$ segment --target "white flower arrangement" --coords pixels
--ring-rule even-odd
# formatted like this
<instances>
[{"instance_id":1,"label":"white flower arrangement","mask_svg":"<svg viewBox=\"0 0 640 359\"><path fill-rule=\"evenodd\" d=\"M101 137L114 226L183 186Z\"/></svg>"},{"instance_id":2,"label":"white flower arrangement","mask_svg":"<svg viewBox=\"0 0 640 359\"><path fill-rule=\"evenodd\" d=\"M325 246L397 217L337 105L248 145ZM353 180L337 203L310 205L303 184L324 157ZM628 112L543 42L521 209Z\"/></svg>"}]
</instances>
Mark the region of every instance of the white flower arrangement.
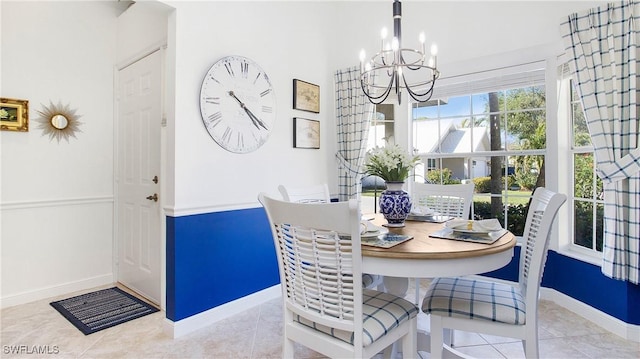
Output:
<instances>
[{"instance_id":1,"label":"white flower arrangement","mask_svg":"<svg viewBox=\"0 0 640 359\"><path fill-rule=\"evenodd\" d=\"M405 151L397 145L386 147L378 147L374 148L367 153L365 164L365 170L367 174L377 176L388 182L403 182L408 178L410 170L420 161L418 156L412 157Z\"/></svg>"}]
</instances>

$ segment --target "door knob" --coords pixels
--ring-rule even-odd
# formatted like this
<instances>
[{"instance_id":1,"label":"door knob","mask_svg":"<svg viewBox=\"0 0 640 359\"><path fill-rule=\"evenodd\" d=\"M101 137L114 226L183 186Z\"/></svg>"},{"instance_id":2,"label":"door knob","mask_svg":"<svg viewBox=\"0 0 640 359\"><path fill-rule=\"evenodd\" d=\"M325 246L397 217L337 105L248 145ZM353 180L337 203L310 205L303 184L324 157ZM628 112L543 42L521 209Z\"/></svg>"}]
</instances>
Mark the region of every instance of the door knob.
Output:
<instances>
[{"instance_id":1,"label":"door knob","mask_svg":"<svg viewBox=\"0 0 640 359\"><path fill-rule=\"evenodd\" d=\"M158 177L157 175L153 177L152 181L156 184L158 183Z\"/></svg>"},{"instance_id":2,"label":"door knob","mask_svg":"<svg viewBox=\"0 0 640 359\"><path fill-rule=\"evenodd\" d=\"M158 201L158 197L157 193L155 193L151 196L147 196L146 199L150 200L154 200L152 201L156 202Z\"/></svg>"}]
</instances>

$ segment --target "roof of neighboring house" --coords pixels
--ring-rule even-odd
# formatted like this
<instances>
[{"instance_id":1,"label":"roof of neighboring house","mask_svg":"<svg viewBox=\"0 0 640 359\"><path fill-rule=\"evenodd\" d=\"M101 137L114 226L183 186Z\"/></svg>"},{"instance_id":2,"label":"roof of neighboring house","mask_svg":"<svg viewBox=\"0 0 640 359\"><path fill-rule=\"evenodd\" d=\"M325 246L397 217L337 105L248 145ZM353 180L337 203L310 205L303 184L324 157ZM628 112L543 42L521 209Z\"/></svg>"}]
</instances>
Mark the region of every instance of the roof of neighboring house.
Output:
<instances>
[{"instance_id":1,"label":"roof of neighboring house","mask_svg":"<svg viewBox=\"0 0 640 359\"><path fill-rule=\"evenodd\" d=\"M449 132L447 136L441 141L441 153L464 153L490 150L489 145L487 127L476 127L474 128L465 128L455 129Z\"/></svg>"},{"instance_id":2,"label":"roof of neighboring house","mask_svg":"<svg viewBox=\"0 0 640 359\"><path fill-rule=\"evenodd\" d=\"M473 151L486 151L490 150L490 145L487 127L461 128L457 128L452 120L446 121L442 120L440 124L439 131L435 121L426 121L418 125L416 129L417 141L418 148L421 153L433 152L440 153L467 153Z\"/></svg>"},{"instance_id":3,"label":"roof of neighboring house","mask_svg":"<svg viewBox=\"0 0 640 359\"><path fill-rule=\"evenodd\" d=\"M444 120L440 121L440 125L439 127L436 121L426 120L428 121L419 121L414 129L415 145L420 153L436 152L438 148L439 139L446 137L447 133L456 128L451 120Z\"/></svg>"}]
</instances>

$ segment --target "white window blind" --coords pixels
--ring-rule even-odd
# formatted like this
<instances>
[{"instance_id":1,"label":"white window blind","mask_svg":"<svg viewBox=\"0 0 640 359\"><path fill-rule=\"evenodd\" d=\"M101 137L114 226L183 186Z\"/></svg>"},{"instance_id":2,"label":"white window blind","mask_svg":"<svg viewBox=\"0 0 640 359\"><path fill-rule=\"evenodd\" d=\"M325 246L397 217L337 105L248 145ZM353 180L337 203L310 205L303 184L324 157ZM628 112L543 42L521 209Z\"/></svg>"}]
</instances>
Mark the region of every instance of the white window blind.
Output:
<instances>
[{"instance_id":1,"label":"white window blind","mask_svg":"<svg viewBox=\"0 0 640 359\"><path fill-rule=\"evenodd\" d=\"M545 67L546 65L544 61L537 61L526 64L506 67L485 71L442 78L437 81L432 99L445 99L451 97L473 94L484 93L495 91L534 86L545 85Z\"/></svg>"}]
</instances>

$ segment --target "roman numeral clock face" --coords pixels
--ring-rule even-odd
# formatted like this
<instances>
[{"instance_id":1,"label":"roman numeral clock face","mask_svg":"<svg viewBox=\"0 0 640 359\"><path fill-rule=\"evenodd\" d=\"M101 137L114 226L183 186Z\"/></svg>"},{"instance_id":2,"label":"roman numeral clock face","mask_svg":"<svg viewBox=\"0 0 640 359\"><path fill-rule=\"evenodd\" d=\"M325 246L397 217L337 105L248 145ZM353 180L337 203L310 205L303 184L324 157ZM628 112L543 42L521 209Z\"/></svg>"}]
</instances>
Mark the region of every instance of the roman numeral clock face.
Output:
<instances>
[{"instance_id":1,"label":"roman numeral clock face","mask_svg":"<svg viewBox=\"0 0 640 359\"><path fill-rule=\"evenodd\" d=\"M274 91L267 74L254 62L247 58L239 56L228 56L217 61L208 71L203 81L201 89L200 106L204 124L211 137L223 148L233 153L247 153L256 150L266 142L275 122L276 104Z\"/></svg>"}]
</instances>

